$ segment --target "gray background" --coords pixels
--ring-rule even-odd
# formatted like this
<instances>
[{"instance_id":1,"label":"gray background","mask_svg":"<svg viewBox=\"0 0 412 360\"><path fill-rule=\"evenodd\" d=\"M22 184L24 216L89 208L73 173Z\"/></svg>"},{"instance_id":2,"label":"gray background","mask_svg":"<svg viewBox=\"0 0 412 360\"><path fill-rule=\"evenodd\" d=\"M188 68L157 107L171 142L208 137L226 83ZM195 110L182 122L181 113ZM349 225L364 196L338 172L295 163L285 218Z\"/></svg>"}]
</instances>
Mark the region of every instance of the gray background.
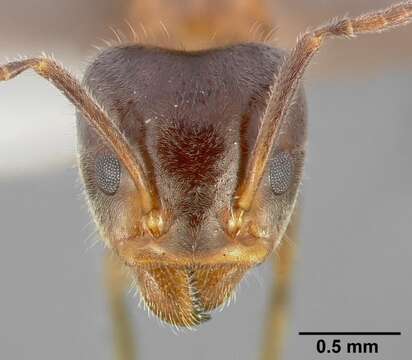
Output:
<instances>
[{"instance_id":1,"label":"gray background","mask_svg":"<svg viewBox=\"0 0 412 360\"><path fill-rule=\"evenodd\" d=\"M361 69L322 76L311 70L307 80L307 88L310 119L309 136L309 151L302 196L303 210L301 238L297 248L298 252L285 359L407 359L412 338L412 305L411 272L412 170L410 164L412 126L410 93L412 89L412 67L389 57L387 66L366 72ZM61 162L31 164L32 172L2 171L0 177L0 219L1 239L0 262L0 359L112 359L111 331L102 277L103 247L98 243L83 200L73 156L61 155ZM252 271L240 288L236 302L222 312L215 312L212 320L193 332L187 331L177 334L137 307L138 299L130 296L129 303L136 330L140 359L257 359L262 335L262 325L271 282L270 263ZM41 108L53 106L55 122L71 122L73 110L49 86L29 73L11 83L0 85L0 125L4 139L8 122L19 122L25 111L34 114L26 121L41 122ZM380 355L359 356L315 355L315 338L299 337L297 331L403 331L402 337L364 338L379 342ZM18 150L28 162L35 156L36 146L22 141L20 147L0 152L0 161L9 164ZM40 140L53 153L74 153L72 131L67 130L67 142L60 145L46 136ZM321 55L313 67L327 68ZM72 64L79 73L82 67L79 59L73 59ZM387 37L380 50L384 56ZM0 55L7 55L3 48Z\"/></svg>"}]
</instances>

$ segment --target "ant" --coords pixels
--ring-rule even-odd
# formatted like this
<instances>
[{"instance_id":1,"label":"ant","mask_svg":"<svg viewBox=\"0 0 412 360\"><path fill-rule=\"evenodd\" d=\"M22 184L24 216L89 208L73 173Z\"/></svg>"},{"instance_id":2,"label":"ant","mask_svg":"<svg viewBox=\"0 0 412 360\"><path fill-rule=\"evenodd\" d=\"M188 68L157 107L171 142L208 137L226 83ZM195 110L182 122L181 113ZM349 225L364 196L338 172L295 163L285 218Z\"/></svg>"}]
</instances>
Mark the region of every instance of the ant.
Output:
<instances>
[{"instance_id":1,"label":"ant","mask_svg":"<svg viewBox=\"0 0 412 360\"><path fill-rule=\"evenodd\" d=\"M147 307L161 320L179 327L195 327L210 319L210 312L228 301L247 271L265 261L280 244L295 211L305 158L307 115L302 77L312 59L328 38L339 37L350 39L362 34L380 32L408 24L412 19L412 1L406 1L381 10L352 18L344 17L302 33L291 52L258 43L242 43L202 50L188 51L136 44L116 45L102 51L87 69L81 83L54 60L45 56L11 62L0 67L0 81L10 80L29 68L56 86L77 108L78 163L92 214L105 244L134 279Z\"/></svg>"}]
</instances>

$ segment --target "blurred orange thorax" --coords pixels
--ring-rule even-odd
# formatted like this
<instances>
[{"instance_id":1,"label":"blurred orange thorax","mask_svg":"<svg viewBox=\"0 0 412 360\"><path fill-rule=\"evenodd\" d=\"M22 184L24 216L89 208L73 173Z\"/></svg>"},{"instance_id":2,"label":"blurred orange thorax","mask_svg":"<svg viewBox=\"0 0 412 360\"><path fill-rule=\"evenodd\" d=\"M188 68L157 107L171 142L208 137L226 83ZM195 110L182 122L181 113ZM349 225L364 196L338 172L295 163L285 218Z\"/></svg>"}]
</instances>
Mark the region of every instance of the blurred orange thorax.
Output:
<instances>
[{"instance_id":1,"label":"blurred orange thorax","mask_svg":"<svg viewBox=\"0 0 412 360\"><path fill-rule=\"evenodd\" d=\"M215 45L247 41L259 37L263 38L270 35L274 27L273 20L273 1L265 0L134 0L131 5L129 19L132 25L139 33L144 32L148 42L154 43L165 42L170 46L182 47L187 50L196 50L206 48Z\"/></svg>"}]
</instances>

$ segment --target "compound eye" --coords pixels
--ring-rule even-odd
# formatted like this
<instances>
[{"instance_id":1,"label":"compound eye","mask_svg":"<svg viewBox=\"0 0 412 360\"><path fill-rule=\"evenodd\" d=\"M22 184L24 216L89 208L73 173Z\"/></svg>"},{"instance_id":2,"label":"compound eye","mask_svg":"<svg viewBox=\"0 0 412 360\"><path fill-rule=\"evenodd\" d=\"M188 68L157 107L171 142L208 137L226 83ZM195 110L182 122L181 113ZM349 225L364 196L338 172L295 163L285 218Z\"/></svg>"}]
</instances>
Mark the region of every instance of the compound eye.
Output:
<instances>
[{"instance_id":1,"label":"compound eye","mask_svg":"<svg viewBox=\"0 0 412 360\"><path fill-rule=\"evenodd\" d=\"M98 156L95 162L95 172L96 180L97 184L101 191L108 195L114 195L118 189L120 184L121 170L121 165L118 159L114 155L110 154L104 154L99 156Z\"/></svg>"},{"instance_id":2,"label":"compound eye","mask_svg":"<svg viewBox=\"0 0 412 360\"><path fill-rule=\"evenodd\" d=\"M284 151L276 154L271 161L269 174L271 187L275 195L281 195L285 193L289 188L292 181L293 175L293 160L291 156L288 152Z\"/></svg>"}]
</instances>

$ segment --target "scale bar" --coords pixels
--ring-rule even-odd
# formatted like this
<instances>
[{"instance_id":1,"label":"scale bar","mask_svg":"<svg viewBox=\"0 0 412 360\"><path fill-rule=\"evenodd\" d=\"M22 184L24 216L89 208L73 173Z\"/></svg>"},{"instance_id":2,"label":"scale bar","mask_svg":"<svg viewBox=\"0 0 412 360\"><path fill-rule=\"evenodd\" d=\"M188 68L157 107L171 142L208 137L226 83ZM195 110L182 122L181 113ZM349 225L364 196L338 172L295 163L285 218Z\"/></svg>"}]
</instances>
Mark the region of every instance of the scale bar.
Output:
<instances>
[{"instance_id":1,"label":"scale bar","mask_svg":"<svg viewBox=\"0 0 412 360\"><path fill-rule=\"evenodd\" d=\"M332 335L363 335L384 336L400 336L402 332L299 332L298 334L303 336L318 335L325 335L323 336Z\"/></svg>"}]
</instances>

